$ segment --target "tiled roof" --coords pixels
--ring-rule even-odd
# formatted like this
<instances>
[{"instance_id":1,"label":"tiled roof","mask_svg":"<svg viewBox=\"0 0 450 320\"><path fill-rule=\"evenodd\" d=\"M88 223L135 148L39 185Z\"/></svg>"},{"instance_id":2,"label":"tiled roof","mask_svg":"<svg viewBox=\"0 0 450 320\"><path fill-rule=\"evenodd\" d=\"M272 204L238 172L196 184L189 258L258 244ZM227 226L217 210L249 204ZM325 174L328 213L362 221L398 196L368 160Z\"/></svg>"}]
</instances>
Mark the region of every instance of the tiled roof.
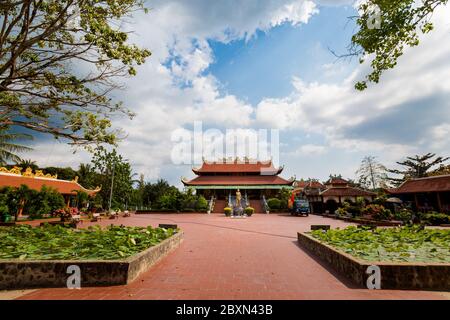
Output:
<instances>
[{"instance_id":1,"label":"tiled roof","mask_svg":"<svg viewBox=\"0 0 450 320\"><path fill-rule=\"evenodd\" d=\"M310 181L307 186L307 188L320 189L322 189L326 187L321 183L318 181Z\"/></svg>"},{"instance_id":2,"label":"tiled roof","mask_svg":"<svg viewBox=\"0 0 450 320\"><path fill-rule=\"evenodd\" d=\"M450 175L444 175L440 176L437 176L422 178L408 180L403 183L399 188L387 190L393 194L411 193L428 192L439 192L450 191Z\"/></svg>"},{"instance_id":3,"label":"tiled roof","mask_svg":"<svg viewBox=\"0 0 450 320\"><path fill-rule=\"evenodd\" d=\"M296 181L295 180L294 185L296 188L300 188L302 189L306 187L309 183L310 182L302 180L300 181Z\"/></svg>"},{"instance_id":4,"label":"tiled roof","mask_svg":"<svg viewBox=\"0 0 450 320\"><path fill-rule=\"evenodd\" d=\"M189 181L183 181L184 185L195 186L222 185L251 185L249 186L258 185L285 185L287 186L292 185L293 181L289 181L277 176L273 176L269 175L270 176L200 176L193 179Z\"/></svg>"},{"instance_id":5,"label":"tiled roof","mask_svg":"<svg viewBox=\"0 0 450 320\"><path fill-rule=\"evenodd\" d=\"M320 193L320 195L325 196L376 196L376 194L372 192L366 191L358 188L348 187L332 187L327 189Z\"/></svg>"},{"instance_id":6,"label":"tiled roof","mask_svg":"<svg viewBox=\"0 0 450 320\"><path fill-rule=\"evenodd\" d=\"M333 178L329 180L326 183L326 185L347 185L348 183L349 182L341 178Z\"/></svg>"},{"instance_id":7,"label":"tiled roof","mask_svg":"<svg viewBox=\"0 0 450 320\"><path fill-rule=\"evenodd\" d=\"M247 162L239 162L235 160L231 162L204 162L200 168L194 168L193 171L195 174L210 173L259 173L261 172L276 175L281 173L283 169L282 167L276 168L273 166L272 161L264 162L257 162L253 163Z\"/></svg>"},{"instance_id":8,"label":"tiled roof","mask_svg":"<svg viewBox=\"0 0 450 320\"><path fill-rule=\"evenodd\" d=\"M22 185L27 185L31 189L37 190L41 190L42 186L50 187L56 189L60 193L66 195L72 195L76 194L76 191L81 191L85 192L89 194L95 194L99 190L89 190L82 187L81 185L74 181L59 180L40 177L29 177L18 175L11 174L7 173L0 173L0 188L7 187L19 187Z\"/></svg>"}]
</instances>

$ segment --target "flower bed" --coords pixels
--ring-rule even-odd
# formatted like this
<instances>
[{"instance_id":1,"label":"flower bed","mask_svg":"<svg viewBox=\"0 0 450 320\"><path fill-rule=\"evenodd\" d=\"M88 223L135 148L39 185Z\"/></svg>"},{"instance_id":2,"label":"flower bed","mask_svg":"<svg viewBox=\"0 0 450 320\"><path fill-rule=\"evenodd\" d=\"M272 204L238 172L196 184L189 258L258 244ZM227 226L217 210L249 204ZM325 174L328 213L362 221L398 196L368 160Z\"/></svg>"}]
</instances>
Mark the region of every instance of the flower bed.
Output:
<instances>
[{"instance_id":1,"label":"flower bed","mask_svg":"<svg viewBox=\"0 0 450 320\"><path fill-rule=\"evenodd\" d=\"M28 225L17 225L9 228L0 228L0 259L43 260L83 260L96 259L109 260L125 258L151 247L172 236L175 231L171 229L132 227L126 227L112 226L102 230L99 226L76 230L61 227L48 225L38 228L34 228Z\"/></svg>"},{"instance_id":2,"label":"flower bed","mask_svg":"<svg viewBox=\"0 0 450 320\"><path fill-rule=\"evenodd\" d=\"M67 229L57 226L49 226L32 229L28 226L15 226L7 229L15 231L8 234L1 227L0 262L0 290L54 287L66 287L68 278L68 267L79 266L82 287L121 285L128 284L178 246L182 242L183 233L177 230L156 228L113 227L103 230L97 228L89 230L77 230ZM13 239L18 241L16 253L12 250L14 246ZM21 234L26 235L26 239L21 240L17 238Z\"/></svg>"},{"instance_id":3,"label":"flower bed","mask_svg":"<svg viewBox=\"0 0 450 320\"><path fill-rule=\"evenodd\" d=\"M311 232L311 235L322 242L327 244L355 257L368 261L395 262L427 262L450 263L450 230L426 229L418 227L388 228L373 229L365 228L348 227L342 230L331 230L324 232L320 230Z\"/></svg>"}]
</instances>

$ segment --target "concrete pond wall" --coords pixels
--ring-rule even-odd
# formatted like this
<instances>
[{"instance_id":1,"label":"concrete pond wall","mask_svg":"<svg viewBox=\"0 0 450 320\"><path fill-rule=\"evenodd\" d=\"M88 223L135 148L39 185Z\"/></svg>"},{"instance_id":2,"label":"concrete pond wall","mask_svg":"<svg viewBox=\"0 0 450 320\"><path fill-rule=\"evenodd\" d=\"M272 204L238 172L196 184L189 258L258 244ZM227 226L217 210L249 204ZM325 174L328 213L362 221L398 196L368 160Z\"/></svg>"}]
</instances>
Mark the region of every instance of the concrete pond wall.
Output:
<instances>
[{"instance_id":1,"label":"concrete pond wall","mask_svg":"<svg viewBox=\"0 0 450 320\"><path fill-rule=\"evenodd\" d=\"M425 290L431 290L450 291L450 264L446 263L407 263L385 262L371 262L358 259L348 254L341 252L331 246L322 243L308 234L302 233L298 233L298 242L300 246L318 258L324 261L335 270L361 288L367 288L367 280L369 276L366 272L369 266L379 266L381 273L381 289Z\"/></svg>"},{"instance_id":2,"label":"concrete pond wall","mask_svg":"<svg viewBox=\"0 0 450 320\"><path fill-rule=\"evenodd\" d=\"M43 260L39 261L13 260L0 260L0 290L41 288L52 287L66 287L68 278L71 274L67 272L69 266L74 265L79 267L81 272L81 287L107 286L128 284L134 280L158 261L179 246L183 238L183 232L178 232L171 237L163 241L157 245L149 248L142 252L122 260L75 260L71 261L63 260Z\"/></svg>"}]
</instances>

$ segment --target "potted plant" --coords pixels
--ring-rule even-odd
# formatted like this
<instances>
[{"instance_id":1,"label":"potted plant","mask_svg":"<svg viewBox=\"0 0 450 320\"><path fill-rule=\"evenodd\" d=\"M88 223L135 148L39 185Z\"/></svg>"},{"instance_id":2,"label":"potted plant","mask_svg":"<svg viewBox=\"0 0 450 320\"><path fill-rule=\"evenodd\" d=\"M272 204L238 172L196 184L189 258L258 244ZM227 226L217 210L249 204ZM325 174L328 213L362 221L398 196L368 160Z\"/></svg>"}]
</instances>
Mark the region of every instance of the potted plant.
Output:
<instances>
[{"instance_id":1,"label":"potted plant","mask_svg":"<svg viewBox=\"0 0 450 320\"><path fill-rule=\"evenodd\" d=\"M224 212L227 217L231 216L232 213L232 209L229 207L225 207L224 210Z\"/></svg>"},{"instance_id":2,"label":"potted plant","mask_svg":"<svg viewBox=\"0 0 450 320\"><path fill-rule=\"evenodd\" d=\"M254 208L250 207L246 207L244 211L245 213L248 217L252 216L254 212Z\"/></svg>"}]
</instances>

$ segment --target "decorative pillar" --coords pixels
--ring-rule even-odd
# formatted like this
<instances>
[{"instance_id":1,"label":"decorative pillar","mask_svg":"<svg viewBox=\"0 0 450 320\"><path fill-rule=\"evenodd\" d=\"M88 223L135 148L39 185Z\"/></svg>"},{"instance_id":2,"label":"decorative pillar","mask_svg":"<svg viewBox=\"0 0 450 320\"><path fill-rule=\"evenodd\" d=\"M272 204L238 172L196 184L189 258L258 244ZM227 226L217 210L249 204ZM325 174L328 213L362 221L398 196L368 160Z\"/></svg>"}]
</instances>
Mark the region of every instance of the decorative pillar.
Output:
<instances>
[{"instance_id":1,"label":"decorative pillar","mask_svg":"<svg viewBox=\"0 0 450 320\"><path fill-rule=\"evenodd\" d=\"M418 200L417 193L414 193L414 199L417 212L418 211L419 205Z\"/></svg>"},{"instance_id":2,"label":"decorative pillar","mask_svg":"<svg viewBox=\"0 0 450 320\"><path fill-rule=\"evenodd\" d=\"M437 199L437 201L439 213L441 213L443 211L442 208L442 204L440 196L440 193L438 192L436 193Z\"/></svg>"}]
</instances>

